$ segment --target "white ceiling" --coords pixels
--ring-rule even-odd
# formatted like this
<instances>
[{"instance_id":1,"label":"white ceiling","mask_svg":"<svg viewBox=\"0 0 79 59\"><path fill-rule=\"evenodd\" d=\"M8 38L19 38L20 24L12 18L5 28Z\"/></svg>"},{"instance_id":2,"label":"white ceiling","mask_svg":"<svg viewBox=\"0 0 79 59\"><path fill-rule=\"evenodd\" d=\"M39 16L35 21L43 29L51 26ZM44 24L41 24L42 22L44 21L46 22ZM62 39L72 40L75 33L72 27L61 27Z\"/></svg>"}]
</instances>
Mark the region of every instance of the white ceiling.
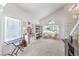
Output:
<instances>
[{"instance_id":1,"label":"white ceiling","mask_svg":"<svg viewBox=\"0 0 79 59\"><path fill-rule=\"evenodd\" d=\"M24 10L31 16L33 20L39 20L44 17L52 13L53 13L58 9L64 6L66 4L60 3L18 3L17 5Z\"/></svg>"}]
</instances>

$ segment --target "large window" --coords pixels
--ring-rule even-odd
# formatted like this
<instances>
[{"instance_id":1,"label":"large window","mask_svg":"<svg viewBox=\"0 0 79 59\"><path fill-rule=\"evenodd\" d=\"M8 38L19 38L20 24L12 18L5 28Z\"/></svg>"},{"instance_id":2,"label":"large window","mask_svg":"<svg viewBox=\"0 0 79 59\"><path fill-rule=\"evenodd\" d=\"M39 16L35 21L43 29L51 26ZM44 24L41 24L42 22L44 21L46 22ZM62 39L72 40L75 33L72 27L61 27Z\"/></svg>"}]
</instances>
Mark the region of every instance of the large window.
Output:
<instances>
[{"instance_id":1,"label":"large window","mask_svg":"<svg viewBox=\"0 0 79 59\"><path fill-rule=\"evenodd\" d=\"M46 32L55 32L59 33L59 26L52 20L50 21L45 25L43 27L43 31Z\"/></svg>"},{"instance_id":2,"label":"large window","mask_svg":"<svg viewBox=\"0 0 79 59\"><path fill-rule=\"evenodd\" d=\"M5 20L5 41L4 39L5 42L17 39L21 37L21 20L19 20L14 18L8 17L6 15Z\"/></svg>"}]
</instances>

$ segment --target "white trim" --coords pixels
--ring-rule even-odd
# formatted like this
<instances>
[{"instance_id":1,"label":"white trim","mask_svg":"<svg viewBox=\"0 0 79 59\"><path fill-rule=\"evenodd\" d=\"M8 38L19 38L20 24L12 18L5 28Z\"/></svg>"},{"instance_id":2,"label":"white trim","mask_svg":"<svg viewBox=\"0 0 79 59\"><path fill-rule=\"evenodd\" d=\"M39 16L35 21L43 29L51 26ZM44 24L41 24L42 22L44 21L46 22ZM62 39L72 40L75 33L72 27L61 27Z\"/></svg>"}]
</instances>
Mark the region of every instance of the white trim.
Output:
<instances>
[{"instance_id":1,"label":"white trim","mask_svg":"<svg viewBox=\"0 0 79 59\"><path fill-rule=\"evenodd\" d=\"M71 36L79 24L79 21L78 21L72 30L70 34Z\"/></svg>"}]
</instances>

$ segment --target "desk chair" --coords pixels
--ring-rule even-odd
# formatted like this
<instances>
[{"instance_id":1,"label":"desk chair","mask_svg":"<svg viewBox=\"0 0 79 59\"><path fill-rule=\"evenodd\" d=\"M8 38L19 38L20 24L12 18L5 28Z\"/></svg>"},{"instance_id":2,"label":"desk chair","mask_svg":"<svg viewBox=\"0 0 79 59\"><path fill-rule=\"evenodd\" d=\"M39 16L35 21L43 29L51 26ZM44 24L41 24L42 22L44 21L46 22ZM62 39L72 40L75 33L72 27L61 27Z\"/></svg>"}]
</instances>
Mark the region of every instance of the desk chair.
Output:
<instances>
[{"instance_id":1,"label":"desk chair","mask_svg":"<svg viewBox=\"0 0 79 59\"><path fill-rule=\"evenodd\" d=\"M22 43L12 43L15 47L11 54L7 54L12 56L16 55L17 57L18 53L19 50L23 52L23 50L21 50L27 46L26 40L25 42L24 38L21 42Z\"/></svg>"}]
</instances>

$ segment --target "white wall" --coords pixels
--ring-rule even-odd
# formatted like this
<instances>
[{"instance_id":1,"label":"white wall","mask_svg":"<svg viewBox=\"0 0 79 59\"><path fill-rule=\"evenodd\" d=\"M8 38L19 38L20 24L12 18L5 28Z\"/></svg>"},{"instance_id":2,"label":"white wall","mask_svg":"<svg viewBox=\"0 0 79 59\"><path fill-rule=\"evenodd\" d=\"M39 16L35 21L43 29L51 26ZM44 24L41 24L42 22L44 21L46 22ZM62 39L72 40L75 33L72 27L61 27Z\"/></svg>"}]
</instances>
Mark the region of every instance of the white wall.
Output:
<instances>
[{"instance_id":1,"label":"white wall","mask_svg":"<svg viewBox=\"0 0 79 59\"><path fill-rule=\"evenodd\" d=\"M1 18L2 18L1 14L2 14L0 11L0 56L1 54L1 49L2 51L1 45L2 33L1 34L2 30L1 27L2 29L2 23L1 25L2 21Z\"/></svg>"},{"instance_id":2,"label":"white wall","mask_svg":"<svg viewBox=\"0 0 79 59\"><path fill-rule=\"evenodd\" d=\"M4 17L3 10L4 9L0 8L0 55L2 55L2 49L3 37L3 30L4 32L3 25L3 21Z\"/></svg>"},{"instance_id":3,"label":"white wall","mask_svg":"<svg viewBox=\"0 0 79 59\"><path fill-rule=\"evenodd\" d=\"M64 8L61 8L54 13L49 15L49 16L46 17L40 20L40 23L44 25L45 24L50 20L52 19L53 20L57 23L55 24L58 24L60 29L59 31L60 35L61 38L65 38L68 37L73 27L76 23L78 19L73 19L72 14L68 12L67 8L65 9L65 5ZM66 6L66 8L67 7L69 6Z\"/></svg>"},{"instance_id":4,"label":"white wall","mask_svg":"<svg viewBox=\"0 0 79 59\"><path fill-rule=\"evenodd\" d=\"M6 5L4 9L4 14L11 17L17 18L23 20L28 20L29 17L26 12L23 11L25 10L23 10L17 6L17 5L13 3L14 4L11 3L10 5L10 3Z\"/></svg>"},{"instance_id":5,"label":"white wall","mask_svg":"<svg viewBox=\"0 0 79 59\"><path fill-rule=\"evenodd\" d=\"M75 25L77 23L78 19L74 19L72 13L71 14L68 10L69 5L66 5L64 8L65 16L64 25L65 33L64 33L67 38Z\"/></svg>"},{"instance_id":6,"label":"white wall","mask_svg":"<svg viewBox=\"0 0 79 59\"><path fill-rule=\"evenodd\" d=\"M19 8L16 4L10 4L11 3L8 4L4 7L4 11L3 11L4 16L9 16L9 17L12 17L23 21L22 22L26 22L27 25L27 20L30 20L30 18L29 18L28 14L26 12L24 12L25 11ZM2 46L2 55L4 55L9 53L9 50L6 50L6 48L9 48L4 43L2 44L3 46ZM4 22L4 18L2 19L3 21L2 24L4 25L3 23ZM4 40L4 38L1 39ZM3 28L2 29L4 30ZM4 32L4 31L1 31ZM22 29L22 30L24 30ZM23 23L22 24L23 24ZM3 26L2 26L3 27ZM22 26L23 27L23 26ZM22 31L23 32L23 31ZM2 34L1 34L2 35Z\"/></svg>"},{"instance_id":7,"label":"white wall","mask_svg":"<svg viewBox=\"0 0 79 59\"><path fill-rule=\"evenodd\" d=\"M44 25L45 24L50 20L54 20L55 21L58 26L59 24L59 29L60 27L59 31L59 35L62 39L64 36L64 25L63 21L64 17L63 16L64 10L63 9L59 9L59 10L55 12L55 13L48 16L40 20L40 23Z\"/></svg>"},{"instance_id":8,"label":"white wall","mask_svg":"<svg viewBox=\"0 0 79 59\"><path fill-rule=\"evenodd\" d=\"M16 5L17 4L11 3L9 3L5 6L4 11L4 15L18 19L23 20L21 21L26 22L26 25L28 20L30 21L30 18L27 13ZM23 24L23 23L22 22L22 24Z\"/></svg>"}]
</instances>

